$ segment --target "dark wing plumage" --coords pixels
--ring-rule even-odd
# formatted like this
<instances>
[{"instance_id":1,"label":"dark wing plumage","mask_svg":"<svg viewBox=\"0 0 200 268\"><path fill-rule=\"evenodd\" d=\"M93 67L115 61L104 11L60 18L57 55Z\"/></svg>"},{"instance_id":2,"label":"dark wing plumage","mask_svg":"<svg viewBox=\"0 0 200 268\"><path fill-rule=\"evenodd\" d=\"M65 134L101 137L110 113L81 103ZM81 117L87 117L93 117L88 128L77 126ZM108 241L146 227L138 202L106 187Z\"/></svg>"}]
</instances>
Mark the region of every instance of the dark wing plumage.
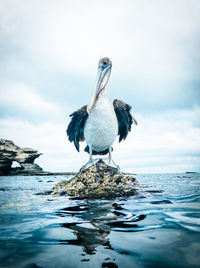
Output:
<instances>
[{"instance_id":1,"label":"dark wing plumage","mask_svg":"<svg viewBox=\"0 0 200 268\"><path fill-rule=\"evenodd\" d=\"M113 103L114 109L117 117L118 123L118 129L119 141L120 143L123 138L125 140L127 136L129 131L131 131L131 126L133 122L137 125L137 121L133 118L130 112L130 111L132 107L121 100L115 99Z\"/></svg>"},{"instance_id":2,"label":"dark wing plumage","mask_svg":"<svg viewBox=\"0 0 200 268\"><path fill-rule=\"evenodd\" d=\"M86 120L88 116L87 107L87 105L84 106L70 115L72 118L69 124L66 132L70 142L74 142L75 147L79 152L79 143L80 141L84 141L84 127Z\"/></svg>"}]
</instances>

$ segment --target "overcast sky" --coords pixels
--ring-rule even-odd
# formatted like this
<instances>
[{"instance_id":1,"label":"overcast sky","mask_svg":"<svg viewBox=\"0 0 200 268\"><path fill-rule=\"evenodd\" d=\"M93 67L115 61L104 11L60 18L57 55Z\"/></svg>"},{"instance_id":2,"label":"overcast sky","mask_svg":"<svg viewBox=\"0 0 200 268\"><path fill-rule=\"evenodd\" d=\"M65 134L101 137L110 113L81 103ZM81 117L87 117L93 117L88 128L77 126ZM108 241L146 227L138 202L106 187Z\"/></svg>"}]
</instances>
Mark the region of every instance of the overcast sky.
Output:
<instances>
[{"instance_id":1,"label":"overcast sky","mask_svg":"<svg viewBox=\"0 0 200 268\"><path fill-rule=\"evenodd\" d=\"M101 57L106 56L112 60L113 64L112 73L107 88L111 99L118 98L130 104L133 108L133 113L138 122L138 127L133 126L133 130L125 141L114 145L113 159L120 165L122 170L135 172L146 173L200 171L200 31L200 0L100 0L72 0L20 0L16 1L0 0L0 137L13 140L17 145L24 147L33 147L45 154L36 161L46 170L59 171L78 170L88 159L88 155L83 152L84 144L81 153L76 152L74 146L67 140L65 132L69 119L69 114L84 105L89 103L94 87L98 62Z\"/></svg>"}]
</instances>

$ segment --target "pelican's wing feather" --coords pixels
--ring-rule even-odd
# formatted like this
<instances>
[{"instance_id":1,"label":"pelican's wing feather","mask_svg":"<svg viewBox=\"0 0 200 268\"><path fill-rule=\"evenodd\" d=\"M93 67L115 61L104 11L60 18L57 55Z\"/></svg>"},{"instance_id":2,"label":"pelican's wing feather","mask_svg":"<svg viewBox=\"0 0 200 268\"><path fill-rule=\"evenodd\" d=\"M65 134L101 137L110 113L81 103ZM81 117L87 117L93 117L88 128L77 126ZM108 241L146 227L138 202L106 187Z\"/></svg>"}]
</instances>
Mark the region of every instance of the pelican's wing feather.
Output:
<instances>
[{"instance_id":1,"label":"pelican's wing feather","mask_svg":"<svg viewBox=\"0 0 200 268\"><path fill-rule=\"evenodd\" d=\"M125 140L127 136L129 131L131 131L131 126L133 122L137 125L137 122L133 117L130 112L130 111L132 107L121 100L115 99L113 103L114 109L117 117L118 123L118 129L119 141L120 143L123 138Z\"/></svg>"},{"instance_id":2,"label":"pelican's wing feather","mask_svg":"<svg viewBox=\"0 0 200 268\"><path fill-rule=\"evenodd\" d=\"M88 116L87 107L87 105L85 105L78 110L74 112L69 116L72 117L66 132L70 142L74 142L75 147L79 152L79 143L80 141L84 141L84 128L86 120Z\"/></svg>"}]
</instances>

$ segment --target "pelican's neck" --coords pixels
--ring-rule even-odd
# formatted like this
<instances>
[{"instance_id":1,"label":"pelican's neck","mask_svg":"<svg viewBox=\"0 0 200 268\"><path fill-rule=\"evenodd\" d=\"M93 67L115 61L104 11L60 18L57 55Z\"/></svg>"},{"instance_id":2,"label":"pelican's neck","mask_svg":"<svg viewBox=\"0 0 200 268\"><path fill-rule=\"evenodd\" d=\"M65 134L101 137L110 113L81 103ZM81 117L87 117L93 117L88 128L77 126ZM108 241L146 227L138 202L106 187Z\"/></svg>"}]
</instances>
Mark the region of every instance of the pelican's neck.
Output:
<instances>
[{"instance_id":1,"label":"pelican's neck","mask_svg":"<svg viewBox=\"0 0 200 268\"><path fill-rule=\"evenodd\" d=\"M98 94L97 96L96 92L97 94L96 89L94 90L92 98L90 104L87 109L88 115L96 106L98 102L99 104L100 99L102 103L103 99L107 99L108 97L106 88L104 87Z\"/></svg>"},{"instance_id":2,"label":"pelican's neck","mask_svg":"<svg viewBox=\"0 0 200 268\"><path fill-rule=\"evenodd\" d=\"M112 105L112 103L107 93L107 90L105 89L103 90L99 93L97 100L96 98L96 100L94 105L90 111L90 113L96 110L105 110L103 109L107 110L106 106L107 107L113 106Z\"/></svg>"},{"instance_id":3,"label":"pelican's neck","mask_svg":"<svg viewBox=\"0 0 200 268\"><path fill-rule=\"evenodd\" d=\"M97 99L96 100L97 103L99 100L100 99L109 97L108 96L106 88L105 88L102 90L101 91L99 94Z\"/></svg>"}]
</instances>

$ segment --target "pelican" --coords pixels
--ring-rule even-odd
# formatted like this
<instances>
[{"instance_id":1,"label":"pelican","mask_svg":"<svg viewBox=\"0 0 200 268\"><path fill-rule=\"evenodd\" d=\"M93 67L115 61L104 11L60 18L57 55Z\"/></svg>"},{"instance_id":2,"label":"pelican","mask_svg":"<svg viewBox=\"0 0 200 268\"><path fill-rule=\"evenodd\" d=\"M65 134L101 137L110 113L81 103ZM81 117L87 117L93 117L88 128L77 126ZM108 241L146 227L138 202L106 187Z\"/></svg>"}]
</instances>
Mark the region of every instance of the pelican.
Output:
<instances>
[{"instance_id":1,"label":"pelican","mask_svg":"<svg viewBox=\"0 0 200 268\"><path fill-rule=\"evenodd\" d=\"M98 71L96 84L90 104L84 106L70 115L71 119L67 129L67 135L70 142L74 142L75 147L79 153L79 142L85 140L87 145L84 151L88 152L90 154L90 158L88 162L85 166L90 163L94 164L92 155L104 155L109 154L108 160L108 164L112 163L116 165L112 159L111 153L113 149L112 146L118 135L119 135L119 142L125 140L131 128L132 122L137 126L137 122L131 114L130 111L132 107L121 100L115 99L112 103L107 93L106 87L111 73L112 63L110 59L106 57L100 59L98 66Z\"/></svg>"}]
</instances>

